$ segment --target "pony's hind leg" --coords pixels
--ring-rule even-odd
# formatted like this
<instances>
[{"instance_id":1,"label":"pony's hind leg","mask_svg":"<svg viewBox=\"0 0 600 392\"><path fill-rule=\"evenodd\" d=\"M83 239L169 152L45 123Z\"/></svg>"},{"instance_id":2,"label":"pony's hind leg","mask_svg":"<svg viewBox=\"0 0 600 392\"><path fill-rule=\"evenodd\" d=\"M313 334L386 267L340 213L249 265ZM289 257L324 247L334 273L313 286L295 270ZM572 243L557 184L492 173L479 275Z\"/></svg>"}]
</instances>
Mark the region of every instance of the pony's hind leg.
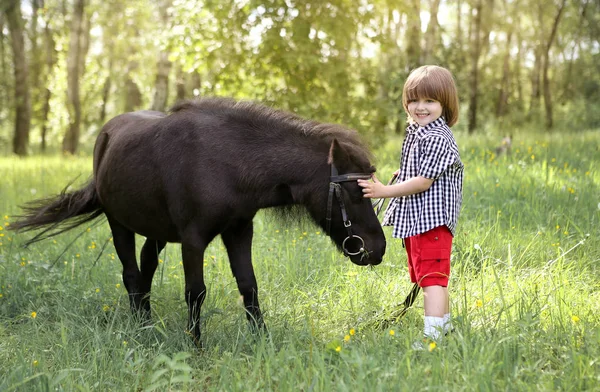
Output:
<instances>
[{"instance_id":1,"label":"pony's hind leg","mask_svg":"<svg viewBox=\"0 0 600 392\"><path fill-rule=\"evenodd\" d=\"M142 247L141 256L141 279L139 285L139 290L141 295L140 304L140 308L144 311L145 315L149 317L151 312L150 301L149 302L152 282L153 277L157 267L160 252L164 249L166 242L158 240L147 239Z\"/></svg>"},{"instance_id":2,"label":"pony's hind leg","mask_svg":"<svg viewBox=\"0 0 600 392\"><path fill-rule=\"evenodd\" d=\"M231 269L237 283L240 294L242 295L248 321L258 329L265 329L265 326L259 304L257 283L253 268L251 257L251 249L253 233L253 225L252 220L242 220L231 226L221 234L222 239L228 253Z\"/></svg>"},{"instance_id":3,"label":"pony's hind leg","mask_svg":"<svg viewBox=\"0 0 600 392\"><path fill-rule=\"evenodd\" d=\"M124 284L129 296L131 308L134 313L144 311L142 305L144 294L141 284L142 280L142 275L138 267L136 256L135 233L126 228L116 221L108 217L108 221L113 235L113 242L115 249L123 267L123 271L122 275Z\"/></svg>"},{"instance_id":4,"label":"pony's hind leg","mask_svg":"<svg viewBox=\"0 0 600 392\"><path fill-rule=\"evenodd\" d=\"M201 308L206 296L206 287L203 274L203 259L206 246L195 243L182 242L182 255L185 278L185 296L189 312L188 327L194 341L197 346L202 346L200 338L201 337L200 326L200 314Z\"/></svg>"}]
</instances>

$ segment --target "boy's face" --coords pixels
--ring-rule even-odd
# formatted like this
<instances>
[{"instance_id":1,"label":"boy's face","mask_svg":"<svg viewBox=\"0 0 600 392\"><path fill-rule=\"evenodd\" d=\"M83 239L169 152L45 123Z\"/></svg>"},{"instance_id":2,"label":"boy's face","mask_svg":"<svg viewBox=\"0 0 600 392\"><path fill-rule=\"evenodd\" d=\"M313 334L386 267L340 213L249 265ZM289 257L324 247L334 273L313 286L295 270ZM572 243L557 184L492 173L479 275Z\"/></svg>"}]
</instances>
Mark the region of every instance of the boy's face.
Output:
<instances>
[{"instance_id":1,"label":"boy's face","mask_svg":"<svg viewBox=\"0 0 600 392\"><path fill-rule=\"evenodd\" d=\"M433 121L437 120L442 114L443 110L442 106L440 102L432 99L426 98L419 98L417 99L409 100L407 106L410 117L417 123L421 126L425 126Z\"/></svg>"}]
</instances>

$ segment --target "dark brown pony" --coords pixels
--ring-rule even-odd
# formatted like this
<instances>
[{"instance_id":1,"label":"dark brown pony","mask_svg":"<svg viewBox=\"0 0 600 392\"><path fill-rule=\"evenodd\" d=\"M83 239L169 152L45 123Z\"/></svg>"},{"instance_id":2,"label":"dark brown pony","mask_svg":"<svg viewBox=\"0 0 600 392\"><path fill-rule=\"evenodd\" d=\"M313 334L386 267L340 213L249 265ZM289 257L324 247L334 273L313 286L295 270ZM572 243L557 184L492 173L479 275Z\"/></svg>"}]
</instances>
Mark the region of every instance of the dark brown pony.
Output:
<instances>
[{"instance_id":1,"label":"dark brown pony","mask_svg":"<svg viewBox=\"0 0 600 392\"><path fill-rule=\"evenodd\" d=\"M227 250L232 271L243 299L248 318L257 328L264 326L259 304L257 284L251 261L253 218L259 209L271 207L304 206L312 220L325 230L339 249L358 265L375 265L380 263L385 251L385 236L369 200L363 198L355 179L367 177L376 170L370 163L368 151L360 141L356 132L335 124L322 124L256 104L220 98L211 98L177 104L168 115L158 112L144 111L122 114L109 121L98 136L94 150L94 176L84 188L27 204L25 215L10 226L14 229L45 229L31 239L30 243L61 233L105 214L112 231L114 246L123 266L123 282L129 294L132 309L150 317L149 295L160 252L169 241L181 243L185 282L185 295L189 310L189 327L196 341L200 339L200 310L206 294L203 271L203 258L206 247L219 233ZM141 252L141 268L136 264L135 233L147 237Z\"/></svg>"}]
</instances>

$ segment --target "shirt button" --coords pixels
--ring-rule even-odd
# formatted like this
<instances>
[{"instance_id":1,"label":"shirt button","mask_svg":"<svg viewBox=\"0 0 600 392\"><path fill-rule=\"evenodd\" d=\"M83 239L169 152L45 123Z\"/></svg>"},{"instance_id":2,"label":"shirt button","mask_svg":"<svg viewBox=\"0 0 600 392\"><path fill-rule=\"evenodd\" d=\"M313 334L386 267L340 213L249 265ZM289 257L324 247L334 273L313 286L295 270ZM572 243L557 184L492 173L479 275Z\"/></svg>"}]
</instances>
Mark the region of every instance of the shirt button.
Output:
<instances>
[{"instance_id":1,"label":"shirt button","mask_svg":"<svg viewBox=\"0 0 600 392\"><path fill-rule=\"evenodd\" d=\"M437 242L438 238L437 236L433 238L435 239L433 240L436 240Z\"/></svg>"}]
</instances>

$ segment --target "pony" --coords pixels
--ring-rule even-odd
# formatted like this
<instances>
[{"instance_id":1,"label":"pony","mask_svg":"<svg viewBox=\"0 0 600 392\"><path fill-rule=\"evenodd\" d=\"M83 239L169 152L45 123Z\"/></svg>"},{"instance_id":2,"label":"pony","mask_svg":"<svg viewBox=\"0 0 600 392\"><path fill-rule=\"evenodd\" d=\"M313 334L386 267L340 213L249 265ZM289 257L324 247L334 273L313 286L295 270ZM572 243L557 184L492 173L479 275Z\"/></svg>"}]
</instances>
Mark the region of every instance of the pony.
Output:
<instances>
[{"instance_id":1,"label":"pony","mask_svg":"<svg viewBox=\"0 0 600 392\"><path fill-rule=\"evenodd\" d=\"M369 200L364 198L355 179L370 178L375 171L369 151L356 132L341 125L321 123L253 102L214 97L177 103L168 114L154 111L138 111L118 115L104 125L95 142L93 157L93 175L86 185L70 192L67 186L60 194L30 202L23 207L24 211L10 227L15 230L43 229L29 240L28 244L62 233L105 215L112 233L114 247L123 267L122 278L129 297L131 309L149 320L151 283L158 264L158 256L168 242L180 243L185 279L185 297L188 307L188 327L195 342L200 343L200 311L206 295L203 267L204 250L216 236L221 235L249 322L255 327L265 329L251 257L253 218L260 209L275 207L302 208L352 262L359 265L376 265L382 262L386 245L384 233ZM135 234L147 237L141 249L139 268L136 260Z\"/></svg>"}]
</instances>

